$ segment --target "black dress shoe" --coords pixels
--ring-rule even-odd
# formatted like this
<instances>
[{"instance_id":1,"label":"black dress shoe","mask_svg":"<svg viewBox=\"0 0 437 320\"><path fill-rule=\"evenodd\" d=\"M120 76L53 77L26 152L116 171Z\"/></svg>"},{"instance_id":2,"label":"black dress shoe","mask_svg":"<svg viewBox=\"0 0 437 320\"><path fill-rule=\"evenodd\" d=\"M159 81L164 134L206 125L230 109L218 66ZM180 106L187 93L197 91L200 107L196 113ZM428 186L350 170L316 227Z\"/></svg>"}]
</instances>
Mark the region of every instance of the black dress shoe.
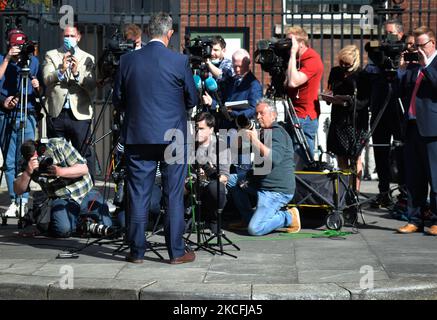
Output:
<instances>
[{"instance_id":1,"label":"black dress shoe","mask_svg":"<svg viewBox=\"0 0 437 320\"><path fill-rule=\"evenodd\" d=\"M141 258L135 258L129 255L125 257L125 261L138 264L143 263L143 259Z\"/></svg>"},{"instance_id":2,"label":"black dress shoe","mask_svg":"<svg viewBox=\"0 0 437 320\"><path fill-rule=\"evenodd\" d=\"M193 262L195 259L195 253L192 251L188 251L190 252L186 252L183 256L176 258L170 260L170 264L179 264Z\"/></svg>"}]
</instances>

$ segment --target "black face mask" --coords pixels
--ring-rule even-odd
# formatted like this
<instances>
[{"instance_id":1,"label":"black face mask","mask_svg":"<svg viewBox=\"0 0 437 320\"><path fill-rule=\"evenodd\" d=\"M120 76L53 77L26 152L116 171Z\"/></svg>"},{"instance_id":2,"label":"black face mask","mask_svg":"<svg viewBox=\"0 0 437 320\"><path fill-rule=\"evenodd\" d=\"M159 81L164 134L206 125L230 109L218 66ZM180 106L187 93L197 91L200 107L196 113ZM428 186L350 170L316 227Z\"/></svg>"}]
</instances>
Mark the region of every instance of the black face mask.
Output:
<instances>
[{"instance_id":1,"label":"black face mask","mask_svg":"<svg viewBox=\"0 0 437 320\"><path fill-rule=\"evenodd\" d=\"M340 66L341 69L343 73L351 72L351 66Z\"/></svg>"}]
</instances>

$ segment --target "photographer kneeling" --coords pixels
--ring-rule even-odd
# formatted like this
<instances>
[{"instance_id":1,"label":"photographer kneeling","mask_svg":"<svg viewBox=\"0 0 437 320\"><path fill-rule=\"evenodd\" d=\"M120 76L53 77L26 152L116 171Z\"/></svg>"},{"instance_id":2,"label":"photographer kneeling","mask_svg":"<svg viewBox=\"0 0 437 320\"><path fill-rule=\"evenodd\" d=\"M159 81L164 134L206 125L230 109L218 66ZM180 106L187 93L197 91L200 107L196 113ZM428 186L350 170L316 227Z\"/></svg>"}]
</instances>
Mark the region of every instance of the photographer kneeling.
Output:
<instances>
[{"instance_id":1,"label":"photographer kneeling","mask_svg":"<svg viewBox=\"0 0 437 320\"><path fill-rule=\"evenodd\" d=\"M91 207L95 208L94 203L99 204L98 194L92 192L93 185L86 162L76 149L63 138L50 138L46 145L29 139L21 145L21 154L26 162L21 169L21 173L17 177L14 182L14 191L18 194L22 194L28 190L32 180L40 185L42 189L49 199L50 216L49 233L51 236L64 238L71 236L79 225L79 220L80 216L83 212L87 213ZM94 210L90 212L97 222L110 226L112 225L108 210L100 210L104 205L98 206L99 212L94 215ZM90 199L91 206L87 206Z\"/></svg>"},{"instance_id":2,"label":"photographer kneeling","mask_svg":"<svg viewBox=\"0 0 437 320\"><path fill-rule=\"evenodd\" d=\"M295 168L293 147L293 143L286 130L276 122L277 112L274 102L267 99L262 99L256 104L256 116L261 128L260 138L256 130L243 129L242 133L245 138L249 139L256 155L260 157L255 163L254 174L248 177L248 184L238 184L233 194L234 202L243 219L248 225L248 231L250 235L261 236L279 228L286 228L286 232L293 233L300 231L300 217L297 208L283 209L293 198L295 187L295 179L294 172ZM257 204L255 212L253 212L249 195L257 195Z\"/></svg>"}]
</instances>

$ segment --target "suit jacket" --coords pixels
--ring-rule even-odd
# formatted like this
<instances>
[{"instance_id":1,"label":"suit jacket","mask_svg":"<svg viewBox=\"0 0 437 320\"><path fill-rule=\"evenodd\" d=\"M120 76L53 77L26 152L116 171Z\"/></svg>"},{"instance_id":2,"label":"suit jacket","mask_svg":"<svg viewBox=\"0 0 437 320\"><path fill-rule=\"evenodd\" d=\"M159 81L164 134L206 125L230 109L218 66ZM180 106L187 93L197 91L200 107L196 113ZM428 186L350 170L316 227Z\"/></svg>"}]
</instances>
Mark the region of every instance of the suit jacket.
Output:
<instances>
[{"instance_id":1,"label":"suit jacket","mask_svg":"<svg viewBox=\"0 0 437 320\"><path fill-rule=\"evenodd\" d=\"M58 71L62 66L63 57L65 53L63 48L51 50L46 53L43 68L43 80L46 87L46 100L47 108L51 117L57 117L60 113L66 101L67 93L69 93L70 104L73 114L77 120L84 120L91 119L93 114L91 97L96 86L95 59L93 56L78 48L76 49L74 54L77 58L79 63L78 69L79 75L79 81L76 81L73 76L71 70L67 70L65 77L61 82L58 78Z\"/></svg>"},{"instance_id":2,"label":"suit jacket","mask_svg":"<svg viewBox=\"0 0 437 320\"><path fill-rule=\"evenodd\" d=\"M115 107L125 112L124 127L125 144L167 144L171 143L164 137L169 129L171 134L178 130L183 133L185 140L187 127L187 110L195 106L198 102L198 97L191 70L189 66L188 56L174 52L164 46L162 42L154 41L149 43L144 47L121 56L119 68L115 77L113 103Z\"/></svg>"},{"instance_id":3,"label":"suit jacket","mask_svg":"<svg viewBox=\"0 0 437 320\"><path fill-rule=\"evenodd\" d=\"M416 97L416 117L418 130L421 136L426 137L433 137L437 136L437 61L437 57L435 57L429 66L423 69L424 76L420 84ZM400 85L401 86L404 105L405 110L407 115L412 95L420 66L418 65L412 65L403 74Z\"/></svg>"},{"instance_id":4,"label":"suit jacket","mask_svg":"<svg viewBox=\"0 0 437 320\"><path fill-rule=\"evenodd\" d=\"M250 70L244 77L241 81L240 84L236 84L236 78L229 78L226 82L224 86L223 93L224 97L223 102L232 102L237 101L248 100L249 106L246 110L234 110L229 113L232 118L236 118L240 115L243 115L250 119L254 119L256 111L256 103L261 99L263 94L262 87L260 83L256 78L254 74ZM230 122L224 119L219 127L228 129L232 128L236 128L235 121ZM212 106L213 108L217 108L217 103L214 99Z\"/></svg>"}]
</instances>

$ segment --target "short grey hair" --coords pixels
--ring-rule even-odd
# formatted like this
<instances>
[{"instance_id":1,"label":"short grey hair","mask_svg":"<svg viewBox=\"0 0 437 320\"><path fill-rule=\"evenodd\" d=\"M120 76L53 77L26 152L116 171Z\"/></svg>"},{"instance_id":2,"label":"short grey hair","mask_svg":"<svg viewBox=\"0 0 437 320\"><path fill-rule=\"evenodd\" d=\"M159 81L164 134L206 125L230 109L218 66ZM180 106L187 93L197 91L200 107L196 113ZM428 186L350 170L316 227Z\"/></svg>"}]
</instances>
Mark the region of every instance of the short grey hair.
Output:
<instances>
[{"instance_id":1,"label":"short grey hair","mask_svg":"<svg viewBox=\"0 0 437 320\"><path fill-rule=\"evenodd\" d=\"M168 31L172 29L173 22L172 18L168 13L160 12L156 14L155 14L151 17L149 22L148 29L149 37L152 38L156 38L164 36L168 33Z\"/></svg>"},{"instance_id":2,"label":"short grey hair","mask_svg":"<svg viewBox=\"0 0 437 320\"><path fill-rule=\"evenodd\" d=\"M389 19L391 20L387 20L384 24L384 26L390 25L394 25L398 33L405 32L402 30L404 30L402 22L396 19Z\"/></svg>"},{"instance_id":3,"label":"short grey hair","mask_svg":"<svg viewBox=\"0 0 437 320\"><path fill-rule=\"evenodd\" d=\"M232 59L240 59L238 58L245 59L246 57L247 61L251 62L250 61L250 55L248 51L242 48L240 48L235 51L232 56Z\"/></svg>"},{"instance_id":4,"label":"short grey hair","mask_svg":"<svg viewBox=\"0 0 437 320\"><path fill-rule=\"evenodd\" d=\"M275 102L271 99L267 98L262 98L257 101L256 106L260 105L261 104L266 104L271 112L276 112L274 113L278 114Z\"/></svg>"}]
</instances>

